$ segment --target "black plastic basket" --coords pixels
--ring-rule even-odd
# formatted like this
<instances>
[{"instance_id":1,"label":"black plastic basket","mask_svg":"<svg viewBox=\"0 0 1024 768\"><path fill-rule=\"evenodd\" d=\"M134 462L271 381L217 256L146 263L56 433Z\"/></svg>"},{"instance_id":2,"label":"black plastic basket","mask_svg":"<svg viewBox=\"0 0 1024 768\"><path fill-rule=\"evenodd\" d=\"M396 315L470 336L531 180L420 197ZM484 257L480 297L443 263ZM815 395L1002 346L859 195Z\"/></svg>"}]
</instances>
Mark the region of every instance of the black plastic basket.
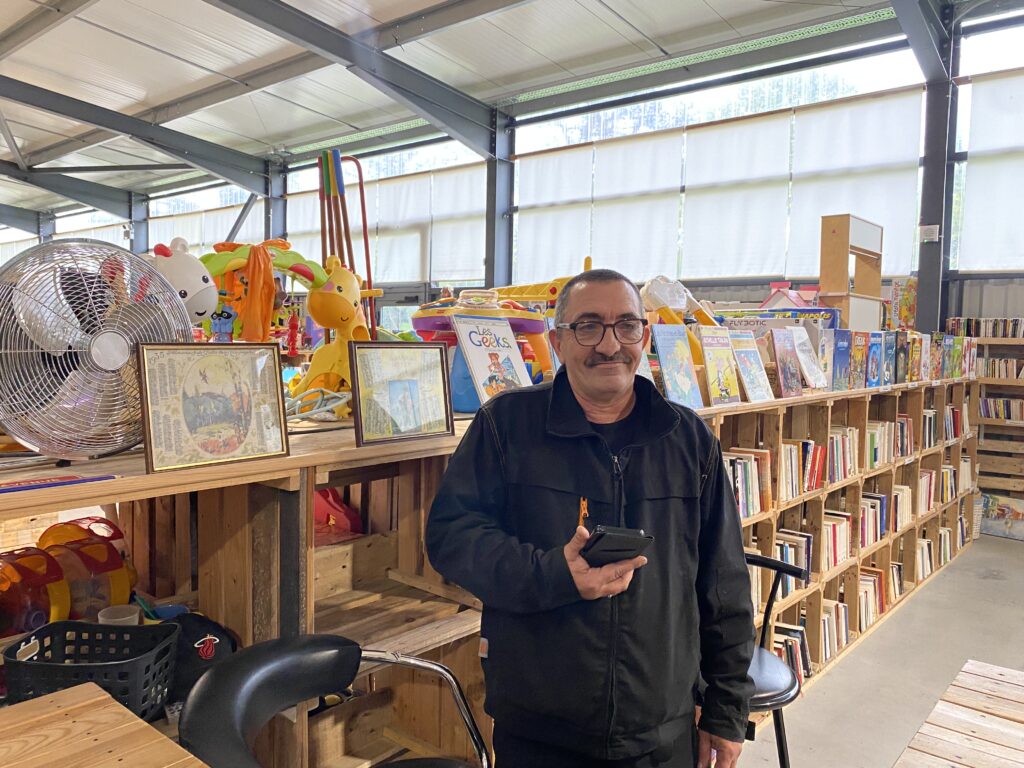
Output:
<instances>
[{"instance_id":1,"label":"black plastic basket","mask_svg":"<svg viewBox=\"0 0 1024 768\"><path fill-rule=\"evenodd\" d=\"M3 651L7 679L7 703L16 703L88 682L96 683L122 704L144 720L154 719L161 715L173 680L179 625L175 623L141 626L102 625L75 621L61 621L47 624Z\"/></svg>"}]
</instances>

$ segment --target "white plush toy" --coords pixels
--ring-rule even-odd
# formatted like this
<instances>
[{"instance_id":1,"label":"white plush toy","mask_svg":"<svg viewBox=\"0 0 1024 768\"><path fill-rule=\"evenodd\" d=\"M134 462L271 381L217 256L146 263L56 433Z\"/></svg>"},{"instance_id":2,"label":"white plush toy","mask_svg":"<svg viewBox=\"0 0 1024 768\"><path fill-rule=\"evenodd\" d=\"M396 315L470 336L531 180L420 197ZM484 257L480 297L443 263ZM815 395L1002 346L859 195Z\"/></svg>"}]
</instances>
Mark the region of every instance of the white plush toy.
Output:
<instances>
[{"instance_id":1,"label":"white plush toy","mask_svg":"<svg viewBox=\"0 0 1024 768\"><path fill-rule=\"evenodd\" d=\"M188 249L188 243L184 238L176 237L171 242L170 247L161 243L154 247L151 263L156 269L178 292L194 322L198 323L209 319L216 309L219 302L218 290L209 272L200 260L191 255Z\"/></svg>"}]
</instances>

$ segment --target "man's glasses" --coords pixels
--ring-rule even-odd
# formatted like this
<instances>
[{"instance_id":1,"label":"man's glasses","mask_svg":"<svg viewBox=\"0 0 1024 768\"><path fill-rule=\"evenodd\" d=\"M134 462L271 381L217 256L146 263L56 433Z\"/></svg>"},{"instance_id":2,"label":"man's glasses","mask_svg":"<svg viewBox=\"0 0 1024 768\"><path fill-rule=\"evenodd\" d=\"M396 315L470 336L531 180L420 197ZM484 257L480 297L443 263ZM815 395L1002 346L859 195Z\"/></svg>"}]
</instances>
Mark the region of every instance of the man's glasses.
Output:
<instances>
[{"instance_id":1,"label":"man's glasses","mask_svg":"<svg viewBox=\"0 0 1024 768\"><path fill-rule=\"evenodd\" d=\"M588 320L557 324L555 328L572 331L576 340L581 346L596 347L602 342L608 328L612 328L616 339L621 344L635 344L643 340L644 330L648 323L648 319L632 318L626 318L613 323L603 323L598 321Z\"/></svg>"}]
</instances>

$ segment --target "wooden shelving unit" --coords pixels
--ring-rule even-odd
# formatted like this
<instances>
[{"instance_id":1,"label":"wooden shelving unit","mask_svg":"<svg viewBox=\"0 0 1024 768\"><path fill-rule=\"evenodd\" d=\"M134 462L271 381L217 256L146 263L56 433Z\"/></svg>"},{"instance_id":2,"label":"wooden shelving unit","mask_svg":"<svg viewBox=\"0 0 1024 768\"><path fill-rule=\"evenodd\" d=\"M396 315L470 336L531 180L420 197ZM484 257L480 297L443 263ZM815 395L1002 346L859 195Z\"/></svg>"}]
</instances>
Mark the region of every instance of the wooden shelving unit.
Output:
<instances>
[{"instance_id":1,"label":"wooden shelving unit","mask_svg":"<svg viewBox=\"0 0 1024 768\"><path fill-rule=\"evenodd\" d=\"M983 418L979 416L977 422L980 433L979 450L981 457L981 471L978 484L982 490L989 490L1002 495L1024 499L1024 421L995 418ZM1024 338L978 337L979 360L991 358L1016 358L1024 365ZM1024 400L1024 380L979 376L979 398L1001 397Z\"/></svg>"}]
</instances>

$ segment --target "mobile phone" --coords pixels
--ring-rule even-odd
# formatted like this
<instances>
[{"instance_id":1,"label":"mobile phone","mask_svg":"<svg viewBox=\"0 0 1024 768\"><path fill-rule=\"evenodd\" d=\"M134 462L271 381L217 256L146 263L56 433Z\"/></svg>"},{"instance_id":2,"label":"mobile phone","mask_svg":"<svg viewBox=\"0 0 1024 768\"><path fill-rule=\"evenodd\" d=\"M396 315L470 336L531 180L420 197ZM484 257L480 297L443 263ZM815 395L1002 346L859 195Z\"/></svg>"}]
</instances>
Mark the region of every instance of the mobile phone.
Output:
<instances>
[{"instance_id":1,"label":"mobile phone","mask_svg":"<svg viewBox=\"0 0 1024 768\"><path fill-rule=\"evenodd\" d=\"M643 553L654 540L654 536L644 533L643 529L632 529L598 525L593 532L581 551L581 555L591 567L600 567L610 563L631 559Z\"/></svg>"}]
</instances>

